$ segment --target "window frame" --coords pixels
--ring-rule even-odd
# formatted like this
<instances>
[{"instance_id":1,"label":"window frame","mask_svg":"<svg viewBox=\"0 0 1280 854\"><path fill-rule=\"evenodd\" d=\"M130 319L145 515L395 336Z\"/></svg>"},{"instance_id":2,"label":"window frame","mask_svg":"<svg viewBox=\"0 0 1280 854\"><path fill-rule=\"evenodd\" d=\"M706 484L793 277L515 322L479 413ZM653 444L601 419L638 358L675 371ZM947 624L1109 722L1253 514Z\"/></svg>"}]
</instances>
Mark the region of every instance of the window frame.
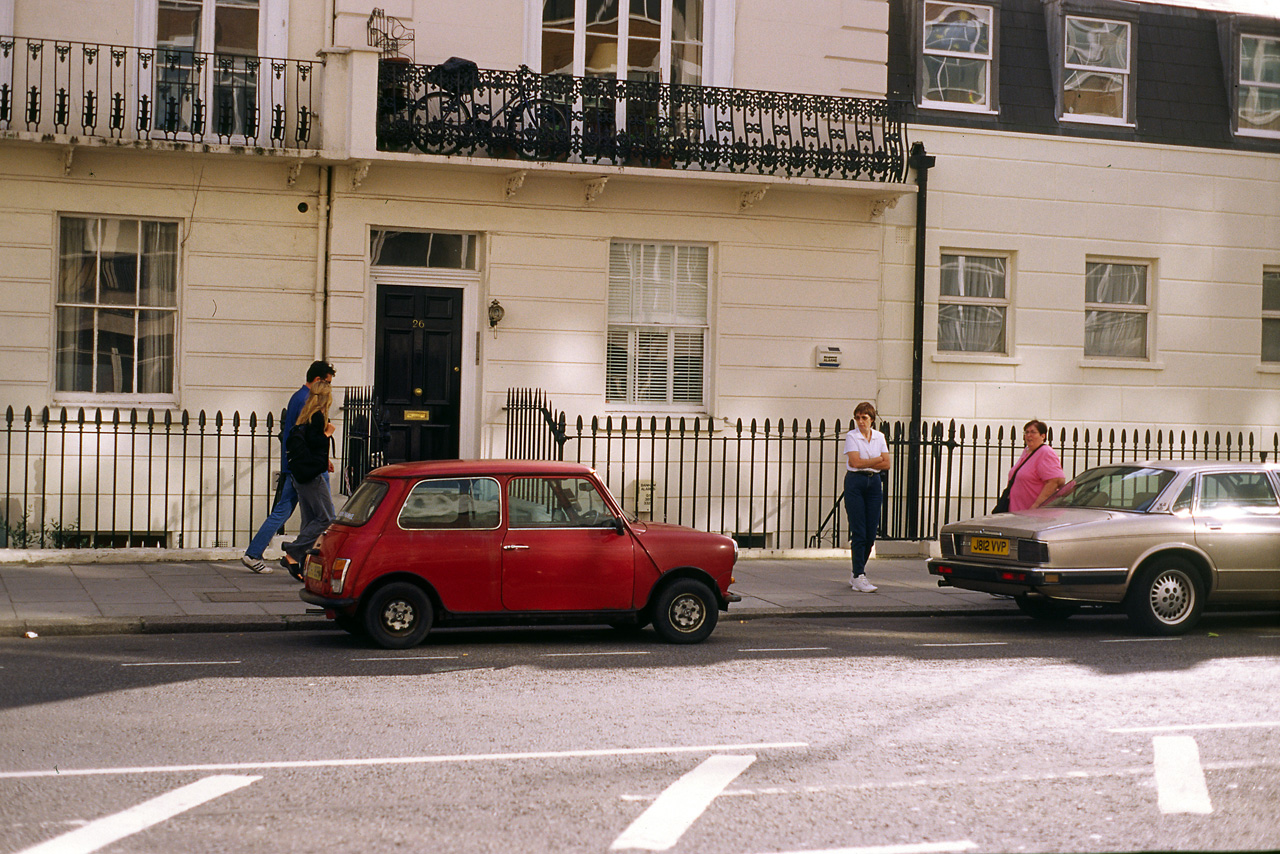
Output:
<instances>
[{"instance_id":1,"label":"window frame","mask_svg":"<svg viewBox=\"0 0 1280 854\"><path fill-rule=\"evenodd\" d=\"M638 320L619 322L611 318L609 287L606 292L604 342L604 380L603 395L606 407L618 411L689 413L704 413L709 411L710 391L711 339L715 252L710 243L613 238L608 244L607 279L612 277L614 247L618 245L637 246L670 247L676 250L687 247L705 249L707 256L706 264L705 303L701 324L680 323L674 315L674 301L672 322L654 322ZM662 401L637 399L637 363L643 357L637 346L637 337L643 330L664 330L667 334L666 399ZM701 371L699 397L697 401L675 400L676 333L697 329L701 334ZM625 400L611 397L610 341L615 332L627 332ZM633 301L635 280L628 285ZM673 291L673 300L678 301L678 294ZM673 275L678 264L673 261Z\"/></svg>"},{"instance_id":2,"label":"window frame","mask_svg":"<svg viewBox=\"0 0 1280 854\"><path fill-rule=\"evenodd\" d=\"M1280 52L1280 25L1273 25L1272 29L1251 25L1246 28L1239 28L1232 39L1231 52L1231 66L1228 70L1227 78L1230 91L1232 123L1234 133L1239 136L1268 139L1280 139L1280 129L1272 130L1241 126L1242 93L1248 88L1271 89L1280 100L1280 82L1274 83L1263 81L1246 81L1243 75L1244 39L1254 39L1275 43Z\"/></svg>"},{"instance_id":3,"label":"window frame","mask_svg":"<svg viewBox=\"0 0 1280 854\"><path fill-rule=\"evenodd\" d=\"M1000 10L999 0L987 0L983 2L957 2L949 3L944 0L918 0L912 6L914 19L911 24L916 70L917 105L922 109L996 116L999 112ZM927 7L935 3L939 5L985 10L989 15L989 42L987 55L983 57L972 54L947 53L928 50L925 45L925 28L928 22ZM984 103L974 104L932 100L926 97L928 75L926 57L931 55L983 59L986 63L986 99Z\"/></svg>"},{"instance_id":4,"label":"window frame","mask_svg":"<svg viewBox=\"0 0 1280 854\"><path fill-rule=\"evenodd\" d=\"M733 86L734 11L736 0L702 0L703 6L701 47L702 56L699 86ZM528 67L542 72L543 23L543 0L527 0L524 45L524 53ZM585 16L586 0L575 0L574 33L574 56L571 71L573 76L584 77L586 65ZM663 83L669 82L671 31L670 20L671 0L662 0L665 22L662 28L659 61ZM624 27L629 26L629 15L619 15L619 39L623 38ZM625 63L618 61L620 71L625 70ZM620 0L620 9L625 1ZM627 77L623 72L620 79Z\"/></svg>"},{"instance_id":5,"label":"window frame","mask_svg":"<svg viewBox=\"0 0 1280 854\"><path fill-rule=\"evenodd\" d=\"M258 36L254 59L285 59L288 55L289 33L289 0L258 0ZM139 86L154 99L159 85L162 60L158 47L159 13L160 0L135 0L135 44L150 47L157 51L151 72L136 81L130 81L131 97L137 99ZM271 68L261 66L256 72L255 96L258 109L258 133L255 138L262 139L270 125L273 110L284 107L283 94L270 85ZM203 40L215 38L216 0L200 0L202 12L201 24L202 46L192 47L194 52L203 52ZM167 138L166 133L156 127L162 115L157 104L152 112L152 126L146 133L153 138ZM215 87L214 80L218 72L208 68L207 79L201 85L207 97ZM204 139L217 142L217 135L206 116ZM230 136L230 144L242 144L250 139L241 132ZM189 140L194 138L190 131L181 131L173 135L178 140Z\"/></svg>"},{"instance_id":6,"label":"window frame","mask_svg":"<svg viewBox=\"0 0 1280 854\"><path fill-rule=\"evenodd\" d=\"M1154 261L1147 259L1120 258L1104 256L1089 256L1085 263L1083 312L1084 332L1082 347L1084 359L1088 362L1114 362L1138 364L1148 364L1154 361L1155 292L1156 282ZM1143 355L1133 356L1089 352L1089 312L1103 312L1115 314L1131 314L1143 316ZM1095 264L1134 267L1145 269L1144 283L1145 304L1115 303L1088 301L1088 279L1090 266Z\"/></svg>"},{"instance_id":7,"label":"window frame","mask_svg":"<svg viewBox=\"0 0 1280 854\"><path fill-rule=\"evenodd\" d=\"M1134 26L1132 22L1103 17L1092 17L1080 14L1066 14L1063 18L1063 45L1062 80L1059 90L1063 103L1059 118L1064 121L1114 125L1132 125L1133 66ZM1068 58L1067 35L1069 24L1073 20L1099 24L1112 24L1124 27L1126 32L1125 47L1125 66L1122 70L1111 66L1071 63ZM1073 113L1067 111L1066 104L1068 79L1074 72L1097 72L1109 75L1119 75L1123 81L1123 89L1121 99L1122 115L1118 116Z\"/></svg>"},{"instance_id":8,"label":"window frame","mask_svg":"<svg viewBox=\"0 0 1280 854\"><path fill-rule=\"evenodd\" d=\"M1259 356L1261 365L1269 369L1280 369L1280 267L1264 267L1262 281L1261 318L1261 336ZM1266 359L1267 328L1269 324L1274 326L1276 359ZM1267 291L1268 283L1275 288L1274 298L1275 302L1272 307L1268 308Z\"/></svg>"},{"instance_id":9,"label":"window frame","mask_svg":"<svg viewBox=\"0 0 1280 854\"><path fill-rule=\"evenodd\" d=\"M1005 251L943 248L939 253L938 310L935 344L936 354L945 357L957 357L996 358L1012 356L1012 305L1013 253ZM986 306L1003 308L1003 349L997 350L943 349L941 331L943 307L948 305L967 306ZM961 295L948 295L943 293L943 272L947 256L961 259L960 275L963 279L964 259L999 259L1004 265L1003 285L1004 297L981 297Z\"/></svg>"},{"instance_id":10,"label":"window frame","mask_svg":"<svg viewBox=\"0 0 1280 854\"><path fill-rule=\"evenodd\" d=\"M184 271L182 247L185 235L185 221L177 218L58 211L54 219L54 241L55 251L51 303L50 391L52 400L58 405L69 406L103 405L140 408L145 407L174 408L178 405L181 384L183 279ZM175 225L175 231L172 306L143 305L139 302L129 305L100 302L100 294L95 292L96 302L62 301L61 296L62 259L63 255L62 227L64 220L136 222L141 226L149 222ZM167 311L173 315L173 347L171 358L172 388L167 392L137 392L137 338L134 339L133 368L134 392L116 392L59 388L60 333L59 310L72 306L79 306L91 310L133 311L137 325L137 314L142 311ZM99 326L95 319L92 329L95 343L92 351L94 361L91 365L92 384L96 385L96 364ZM100 268L100 261L95 263L95 269Z\"/></svg>"},{"instance_id":11,"label":"window frame","mask_svg":"<svg viewBox=\"0 0 1280 854\"><path fill-rule=\"evenodd\" d=\"M1053 85L1055 114L1059 122L1070 126L1097 125L1119 128L1136 128L1138 77L1137 73L1138 13L1135 4L1119 0L1044 0L1048 44L1050 52L1050 71ZM1068 77L1066 39L1068 18L1073 18L1128 25L1126 88L1123 118L1065 113L1065 86ZM1115 70L1099 67L1098 70L1111 72Z\"/></svg>"}]
</instances>

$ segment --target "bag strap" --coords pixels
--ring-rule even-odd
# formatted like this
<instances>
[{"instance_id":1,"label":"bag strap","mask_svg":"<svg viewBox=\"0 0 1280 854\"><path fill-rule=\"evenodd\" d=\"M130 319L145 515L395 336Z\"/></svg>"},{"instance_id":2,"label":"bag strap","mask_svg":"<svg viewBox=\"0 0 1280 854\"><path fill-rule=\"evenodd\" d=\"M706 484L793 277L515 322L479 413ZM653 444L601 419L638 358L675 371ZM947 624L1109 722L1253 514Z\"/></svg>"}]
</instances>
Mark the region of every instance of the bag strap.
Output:
<instances>
[{"instance_id":1,"label":"bag strap","mask_svg":"<svg viewBox=\"0 0 1280 854\"><path fill-rule=\"evenodd\" d=\"M1035 449L1035 450L1019 463L1009 477L1008 486L1012 486L1021 467L1027 463L1044 445L1043 443Z\"/></svg>"}]
</instances>

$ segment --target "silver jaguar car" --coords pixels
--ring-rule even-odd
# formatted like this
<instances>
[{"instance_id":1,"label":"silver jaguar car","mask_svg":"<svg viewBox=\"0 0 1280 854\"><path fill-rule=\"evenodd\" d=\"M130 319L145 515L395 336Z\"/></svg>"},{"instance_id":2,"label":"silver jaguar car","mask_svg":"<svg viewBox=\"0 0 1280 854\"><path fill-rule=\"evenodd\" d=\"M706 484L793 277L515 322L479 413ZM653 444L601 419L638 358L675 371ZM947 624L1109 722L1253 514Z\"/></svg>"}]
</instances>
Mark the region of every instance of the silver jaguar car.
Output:
<instances>
[{"instance_id":1,"label":"silver jaguar car","mask_svg":"<svg viewBox=\"0 0 1280 854\"><path fill-rule=\"evenodd\" d=\"M1065 485L1042 508L985 516L944 526L940 539L942 557L927 563L941 585L1013 596L1024 613L1041 620L1066 619L1085 605L1120 605L1145 632L1167 636L1187 631L1198 621L1206 604L1280 606L1280 468L1275 464L1189 461L1136 461L1089 469Z\"/></svg>"}]
</instances>

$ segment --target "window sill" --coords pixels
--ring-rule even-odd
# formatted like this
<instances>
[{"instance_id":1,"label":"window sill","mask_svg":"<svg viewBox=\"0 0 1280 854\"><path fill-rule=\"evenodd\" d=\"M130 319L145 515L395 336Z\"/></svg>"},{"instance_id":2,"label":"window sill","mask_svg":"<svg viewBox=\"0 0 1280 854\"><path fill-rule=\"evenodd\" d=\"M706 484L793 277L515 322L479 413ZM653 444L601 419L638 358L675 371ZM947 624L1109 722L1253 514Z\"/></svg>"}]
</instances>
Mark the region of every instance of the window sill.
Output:
<instances>
[{"instance_id":1,"label":"window sill","mask_svg":"<svg viewBox=\"0 0 1280 854\"><path fill-rule=\"evenodd\" d=\"M917 106L922 110L958 114L995 117L999 117L999 111L988 107L967 107L960 105L954 105L937 102L922 102Z\"/></svg>"},{"instance_id":2,"label":"window sill","mask_svg":"<svg viewBox=\"0 0 1280 854\"><path fill-rule=\"evenodd\" d=\"M1280 363L1262 363L1257 367L1257 372L1261 374L1280 374Z\"/></svg>"},{"instance_id":3,"label":"window sill","mask_svg":"<svg viewBox=\"0 0 1280 854\"><path fill-rule=\"evenodd\" d=\"M1121 359L1093 358L1083 358L1079 364L1081 368L1092 369L1120 369L1162 371L1165 367L1162 362L1156 361Z\"/></svg>"},{"instance_id":4,"label":"window sill","mask_svg":"<svg viewBox=\"0 0 1280 854\"><path fill-rule=\"evenodd\" d=\"M54 396L49 409L86 410L86 419L91 411L100 410L104 412L119 410L144 412L151 410L158 413L169 412L177 413L182 411L176 398L157 399L153 398L140 398L130 399L118 397L108 397L91 395L69 396Z\"/></svg>"},{"instance_id":5,"label":"window sill","mask_svg":"<svg viewBox=\"0 0 1280 854\"><path fill-rule=\"evenodd\" d=\"M1019 357L993 353L953 352L940 352L933 355L930 359L935 363L987 364L1016 366L1022 364L1024 360Z\"/></svg>"},{"instance_id":6,"label":"window sill","mask_svg":"<svg viewBox=\"0 0 1280 854\"><path fill-rule=\"evenodd\" d=\"M1136 130L1136 124L1122 119L1098 117L1079 116L1071 114L1064 114L1059 117L1060 122L1079 125L1085 125L1123 129Z\"/></svg>"}]
</instances>

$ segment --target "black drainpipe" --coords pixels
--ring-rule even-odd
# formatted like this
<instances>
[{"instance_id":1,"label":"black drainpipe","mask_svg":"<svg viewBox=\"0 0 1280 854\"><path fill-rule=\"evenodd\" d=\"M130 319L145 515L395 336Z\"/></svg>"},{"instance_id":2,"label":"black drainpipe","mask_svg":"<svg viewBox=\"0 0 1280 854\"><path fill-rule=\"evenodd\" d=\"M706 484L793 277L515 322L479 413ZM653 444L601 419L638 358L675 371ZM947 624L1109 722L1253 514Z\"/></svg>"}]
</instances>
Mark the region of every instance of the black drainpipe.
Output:
<instances>
[{"instance_id":1,"label":"black drainpipe","mask_svg":"<svg viewBox=\"0 0 1280 854\"><path fill-rule=\"evenodd\" d=\"M928 170L936 164L936 157L927 155L923 142L915 142L910 149L908 165L915 170L918 189L916 206L915 267L915 284L913 330L913 356L910 421L908 432L907 511L906 530L909 537L920 540L920 473L923 437L922 404L926 244Z\"/></svg>"}]
</instances>

